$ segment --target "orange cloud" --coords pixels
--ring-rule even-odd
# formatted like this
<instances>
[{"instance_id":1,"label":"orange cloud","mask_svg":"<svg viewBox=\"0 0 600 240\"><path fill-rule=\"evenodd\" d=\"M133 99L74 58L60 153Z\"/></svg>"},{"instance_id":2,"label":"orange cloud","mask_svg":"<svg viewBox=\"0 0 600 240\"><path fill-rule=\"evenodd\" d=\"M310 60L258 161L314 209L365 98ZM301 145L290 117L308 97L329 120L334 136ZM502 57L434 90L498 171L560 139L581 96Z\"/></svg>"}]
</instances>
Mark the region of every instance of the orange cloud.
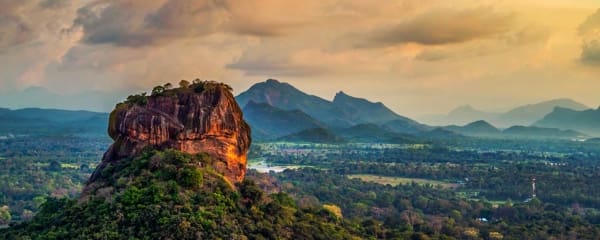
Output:
<instances>
[{"instance_id":1,"label":"orange cloud","mask_svg":"<svg viewBox=\"0 0 600 240\"><path fill-rule=\"evenodd\" d=\"M410 20L401 23L395 26L385 28L374 33L374 36L370 38L366 45L379 47L412 42L427 45L436 45L465 42L480 38L485 38L499 35L510 30L512 19L511 15L497 13L488 8L477 8L466 10L440 9L428 12L417 16Z\"/></svg>"}]
</instances>

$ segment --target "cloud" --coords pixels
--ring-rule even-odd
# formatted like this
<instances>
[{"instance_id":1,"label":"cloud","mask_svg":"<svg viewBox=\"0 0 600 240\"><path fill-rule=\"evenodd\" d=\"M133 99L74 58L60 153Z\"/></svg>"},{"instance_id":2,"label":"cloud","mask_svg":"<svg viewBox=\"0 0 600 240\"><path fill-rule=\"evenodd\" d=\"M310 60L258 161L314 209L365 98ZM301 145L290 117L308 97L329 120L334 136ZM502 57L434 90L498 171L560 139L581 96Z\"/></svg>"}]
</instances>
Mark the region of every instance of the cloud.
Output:
<instances>
[{"instance_id":1,"label":"cloud","mask_svg":"<svg viewBox=\"0 0 600 240\"><path fill-rule=\"evenodd\" d=\"M481 38L486 38L496 36L507 32L511 27L512 19L512 15L496 13L489 8L475 8L477 9L463 10L444 9L431 11L417 16L410 20L403 22L392 27L378 30L374 34L365 45L371 47L383 47L390 46L402 43L416 43L426 45L439 45L465 42Z\"/></svg>"},{"instance_id":2,"label":"cloud","mask_svg":"<svg viewBox=\"0 0 600 240\"><path fill-rule=\"evenodd\" d=\"M590 41L584 42L582 46L581 61L587 64L600 64L600 40L592 40Z\"/></svg>"},{"instance_id":3,"label":"cloud","mask_svg":"<svg viewBox=\"0 0 600 240\"><path fill-rule=\"evenodd\" d=\"M600 9L598 9L595 13L591 15L582 23L580 25L578 29L580 34L583 35L594 32L597 32L600 28Z\"/></svg>"},{"instance_id":4,"label":"cloud","mask_svg":"<svg viewBox=\"0 0 600 240\"><path fill-rule=\"evenodd\" d=\"M70 4L69 0L42 0L41 2L40 0L39 6L42 8L47 8L51 9L62 8L66 7Z\"/></svg>"},{"instance_id":5,"label":"cloud","mask_svg":"<svg viewBox=\"0 0 600 240\"><path fill-rule=\"evenodd\" d=\"M600 8L595 13L589 16L584 22L579 25L579 34L583 39L581 49L580 61L586 64L595 65L600 63Z\"/></svg>"},{"instance_id":6,"label":"cloud","mask_svg":"<svg viewBox=\"0 0 600 240\"><path fill-rule=\"evenodd\" d=\"M320 23L324 23L321 18L323 14L320 12L325 4L321 1L311 0L299 1L261 0L247 0L243 1L233 0L227 0L225 6L230 17L224 26L224 30L234 34L262 37L278 37L285 36L309 26L316 26Z\"/></svg>"},{"instance_id":7,"label":"cloud","mask_svg":"<svg viewBox=\"0 0 600 240\"><path fill-rule=\"evenodd\" d=\"M126 0L120 1L100 0L89 3L78 10L78 16L74 22L74 28L81 27L84 33L83 42L90 45L99 44L110 44L122 47L138 47L165 44L176 40L201 37L217 33L228 33L264 37L273 37L285 35L291 31L308 24L307 19L295 19L291 17L270 17L279 15L290 8L290 4L279 1L259 0L238 1L230 0L180 0L176 1L160 0Z\"/></svg>"},{"instance_id":8,"label":"cloud","mask_svg":"<svg viewBox=\"0 0 600 240\"><path fill-rule=\"evenodd\" d=\"M142 1L138 0L126 0L122 1L96 1L86 5L78 10L78 15L74 22L74 27L81 27L84 33L82 41L87 44L111 44L116 46L137 47L166 43L177 39L204 36L215 32L226 18L226 14L223 1L213 0L196 1L190 0L171 1L157 0Z\"/></svg>"},{"instance_id":9,"label":"cloud","mask_svg":"<svg viewBox=\"0 0 600 240\"><path fill-rule=\"evenodd\" d=\"M449 56L450 55L446 52L437 50L425 50L415 56L414 60L425 61L430 61L430 62L443 60L448 58Z\"/></svg>"},{"instance_id":10,"label":"cloud","mask_svg":"<svg viewBox=\"0 0 600 240\"><path fill-rule=\"evenodd\" d=\"M22 1L0 0L0 23L0 49L10 47L28 42L34 39L35 34L30 25L26 22L26 18L22 14L23 9L27 7L29 1Z\"/></svg>"},{"instance_id":11,"label":"cloud","mask_svg":"<svg viewBox=\"0 0 600 240\"><path fill-rule=\"evenodd\" d=\"M225 66L228 68L243 71L245 75L252 76L269 76L273 77L288 76L312 76L324 73L327 70L322 66L317 66L306 64L293 59L295 57L287 55L285 51L269 51L271 50L259 47L252 50L247 50L238 60Z\"/></svg>"}]
</instances>

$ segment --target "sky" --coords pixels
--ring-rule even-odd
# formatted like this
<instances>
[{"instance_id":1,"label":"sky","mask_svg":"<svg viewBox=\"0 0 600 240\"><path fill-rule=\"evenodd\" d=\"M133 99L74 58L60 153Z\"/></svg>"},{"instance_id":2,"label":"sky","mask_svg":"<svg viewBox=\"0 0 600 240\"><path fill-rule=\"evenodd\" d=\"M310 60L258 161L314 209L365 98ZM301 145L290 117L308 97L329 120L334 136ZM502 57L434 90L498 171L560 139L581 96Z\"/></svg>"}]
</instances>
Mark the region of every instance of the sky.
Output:
<instances>
[{"instance_id":1,"label":"sky","mask_svg":"<svg viewBox=\"0 0 600 240\"><path fill-rule=\"evenodd\" d=\"M331 99L338 91L381 102L402 115L416 117L427 114L447 112L460 105L468 104L483 110L500 110L523 104L558 98L570 98L592 107L600 105L600 5L597 0L452 0L395 0L383 1L361 0L306 0L302 1L256 0L0 0L0 107L45 107L107 111L129 94L150 90L154 86L183 79L210 79L229 83L238 95L253 84L272 78L289 83L308 93Z\"/></svg>"}]
</instances>

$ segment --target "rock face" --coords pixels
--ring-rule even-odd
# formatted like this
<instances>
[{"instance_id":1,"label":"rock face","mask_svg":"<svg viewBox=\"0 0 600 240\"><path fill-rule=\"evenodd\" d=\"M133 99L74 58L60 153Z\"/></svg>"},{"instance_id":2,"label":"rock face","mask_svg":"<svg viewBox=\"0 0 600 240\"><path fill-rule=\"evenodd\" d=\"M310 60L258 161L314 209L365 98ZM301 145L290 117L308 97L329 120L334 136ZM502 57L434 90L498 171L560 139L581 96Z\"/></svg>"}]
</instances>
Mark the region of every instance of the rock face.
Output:
<instances>
[{"instance_id":1,"label":"rock face","mask_svg":"<svg viewBox=\"0 0 600 240\"><path fill-rule=\"evenodd\" d=\"M251 141L249 125L243 120L242 111L236 102L230 88L226 85L214 82L205 82L192 85L188 87L162 91L151 96L138 95L136 99L130 97L125 103L118 104L115 110L111 113L108 132L114 143L105 154L102 161L90 178L84 193L92 189L95 181L99 178L102 171L109 163L123 160L142 152L145 148L164 149L170 148L193 154L198 153L208 153L213 159L213 167L233 183L243 180L246 171L247 155Z\"/></svg>"}]
</instances>

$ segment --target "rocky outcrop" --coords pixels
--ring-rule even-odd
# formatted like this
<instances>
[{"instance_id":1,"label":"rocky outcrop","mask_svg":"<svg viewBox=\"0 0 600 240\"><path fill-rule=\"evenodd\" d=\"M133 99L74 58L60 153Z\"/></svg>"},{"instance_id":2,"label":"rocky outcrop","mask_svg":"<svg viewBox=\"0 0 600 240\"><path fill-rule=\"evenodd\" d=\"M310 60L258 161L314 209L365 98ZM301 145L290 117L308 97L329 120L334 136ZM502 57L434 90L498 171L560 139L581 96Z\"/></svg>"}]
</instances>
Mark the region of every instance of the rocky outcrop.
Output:
<instances>
[{"instance_id":1,"label":"rocky outcrop","mask_svg":"<svg viewBox=\"0 0 600 240\"><path fill-rule=\"evenodd\" d=\"M122 161L139 153L149 147L156 149L174 149L192 154L199 153L207 153L212 157L213 167L233 183L243 180L246 171L247 153L251 142L250 135L250 128L243 119L242 111L236 102L229 86L214 82L199 82L186 87L169 90L160 89L154 92L152 96L138 95L129 97L127 102L118 104L116 108L110 115L108 132L114 143L104 155L103 160L92 175L83 194L98 187L93 185L100 177L102 170L112 162Z\"/></svg>"}]
</instances>

